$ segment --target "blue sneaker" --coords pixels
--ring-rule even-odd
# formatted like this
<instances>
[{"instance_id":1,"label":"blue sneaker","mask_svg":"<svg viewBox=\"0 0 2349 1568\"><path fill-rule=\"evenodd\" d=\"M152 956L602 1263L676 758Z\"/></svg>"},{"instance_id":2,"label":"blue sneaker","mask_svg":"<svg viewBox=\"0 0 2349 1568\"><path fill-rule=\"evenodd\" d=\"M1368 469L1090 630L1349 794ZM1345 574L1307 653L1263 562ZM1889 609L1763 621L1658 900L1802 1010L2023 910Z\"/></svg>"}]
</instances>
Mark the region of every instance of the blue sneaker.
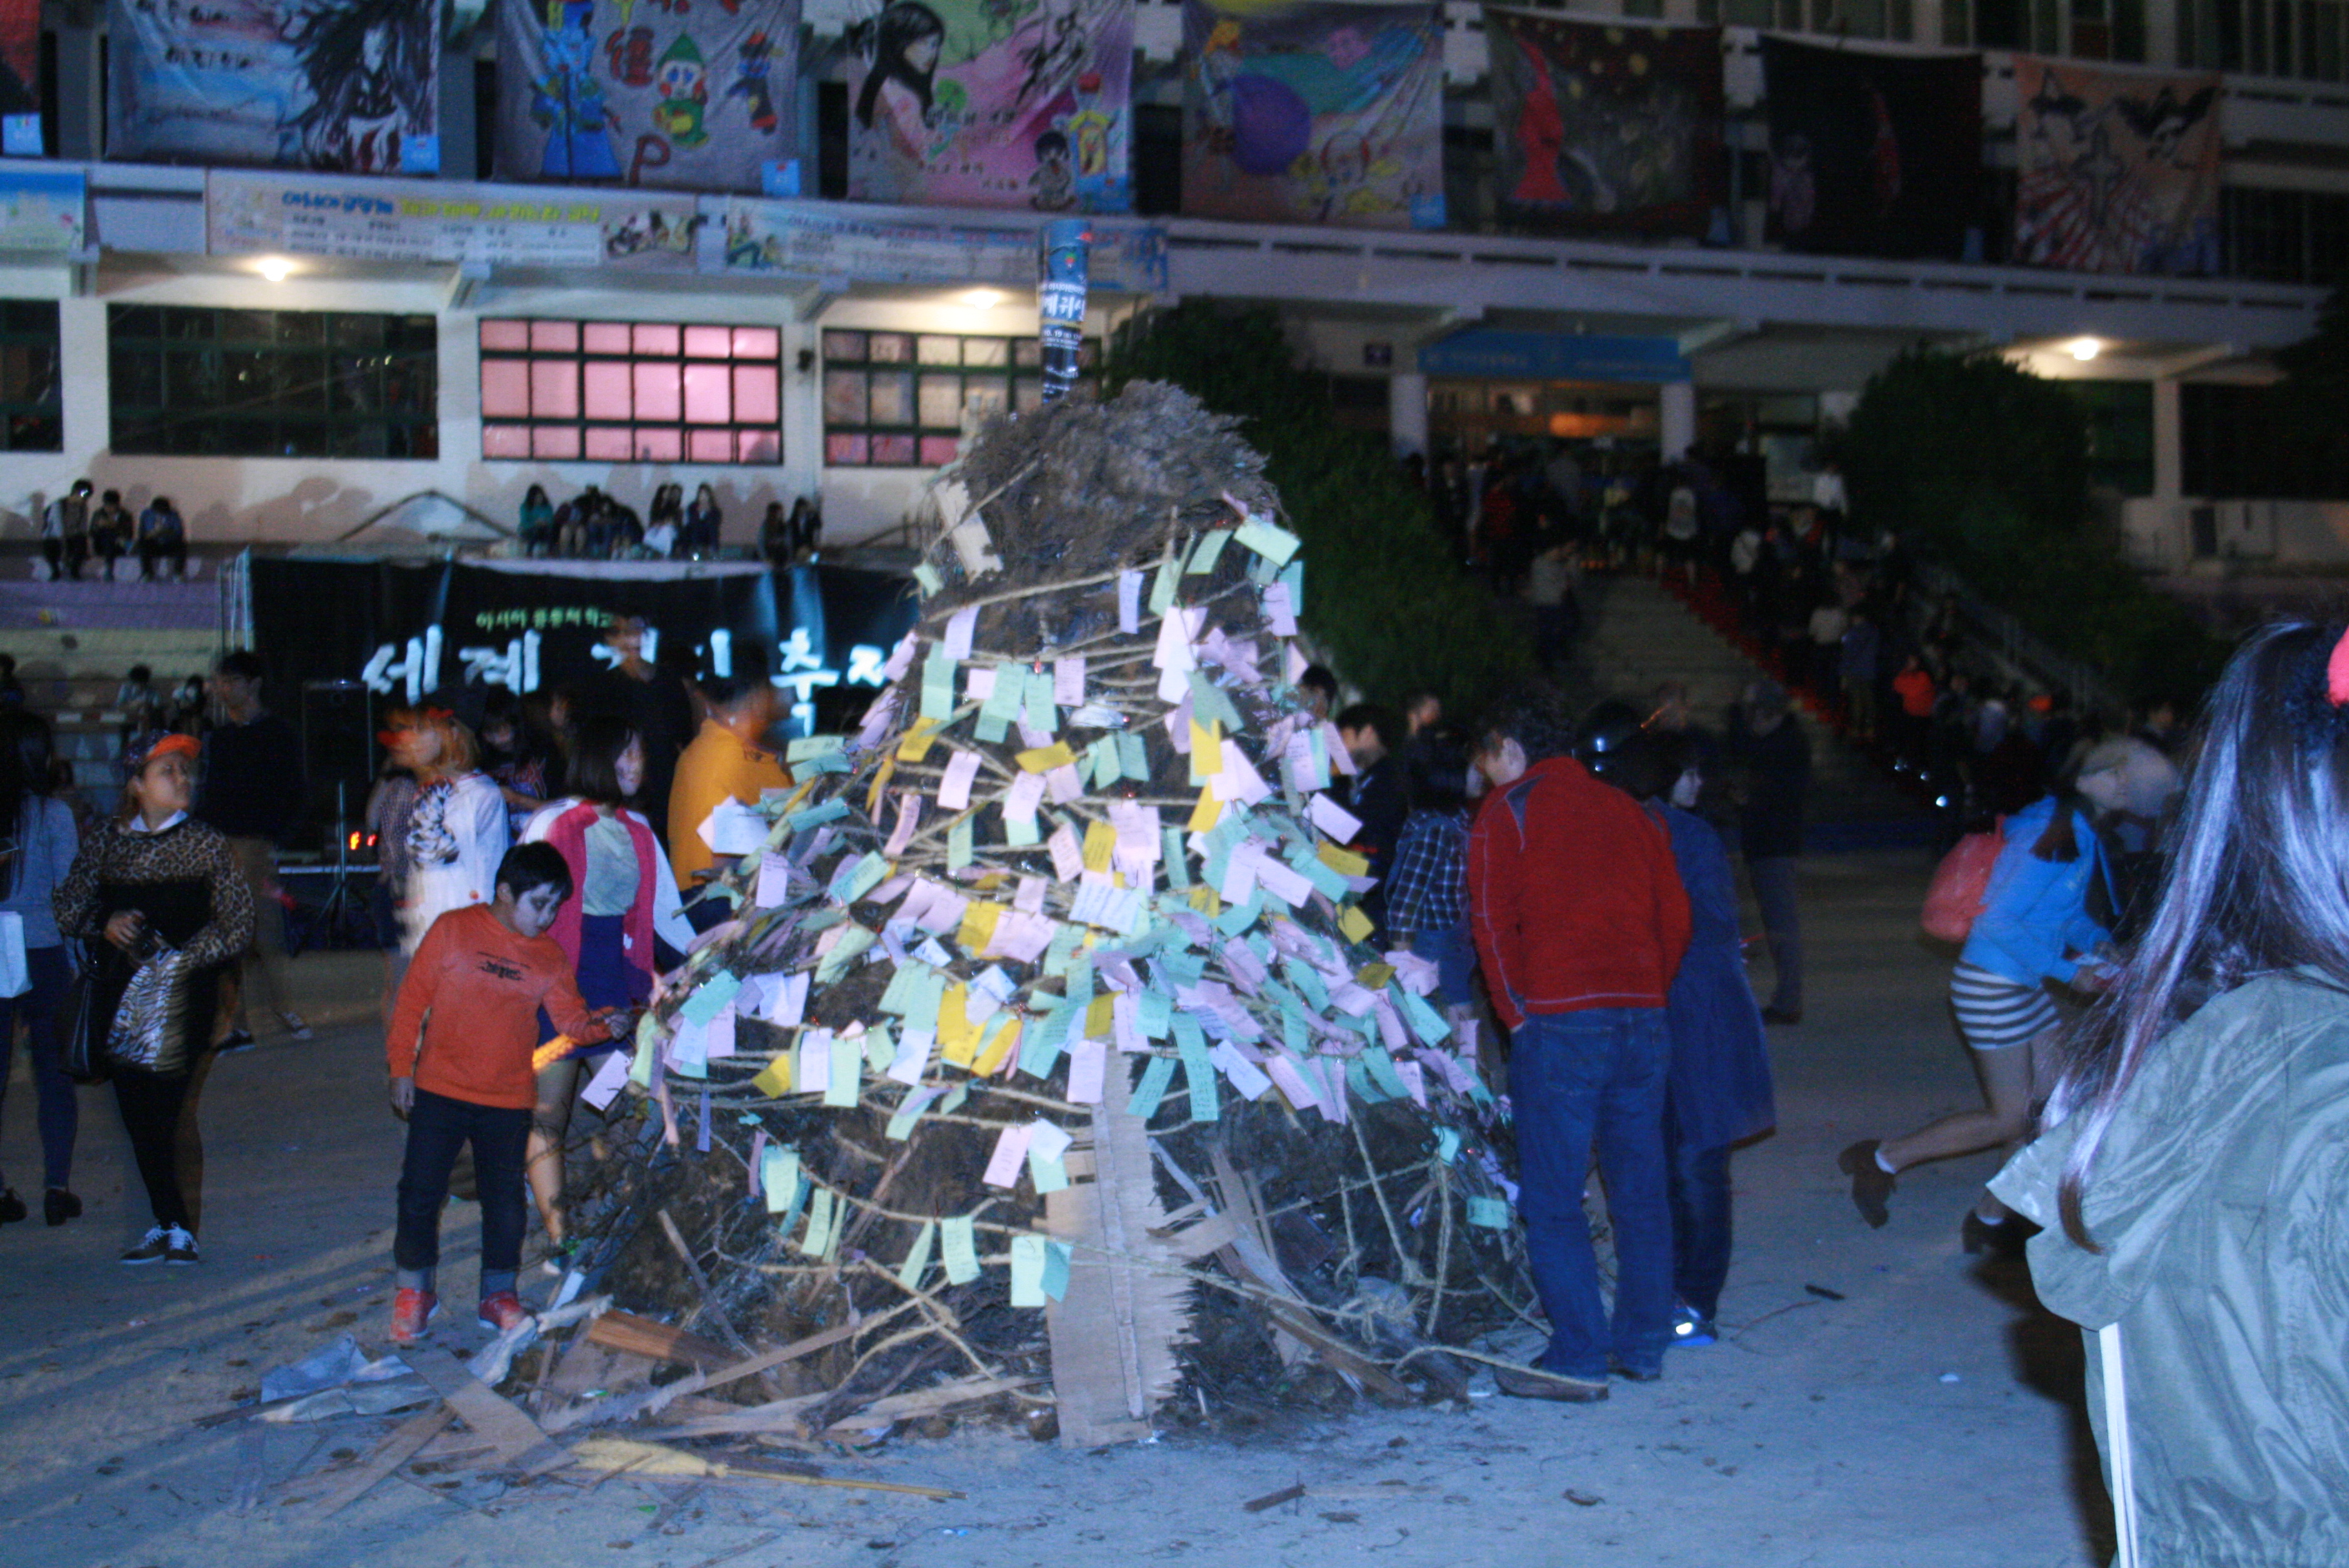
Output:
<instances>
[{"instance_id":1,"label":"blue sneaker","mask_svg":"<svg viewBox=\"0 0 2349 1568\"><path fill-rule=\"evenodd\" d=\"M1717 1344L1717 1335L1713 1322L1683 1303L1675 1305L1672 1320L1672 1345L1679 1346L1701 1346Z\"/></svg>"}]
</instances>

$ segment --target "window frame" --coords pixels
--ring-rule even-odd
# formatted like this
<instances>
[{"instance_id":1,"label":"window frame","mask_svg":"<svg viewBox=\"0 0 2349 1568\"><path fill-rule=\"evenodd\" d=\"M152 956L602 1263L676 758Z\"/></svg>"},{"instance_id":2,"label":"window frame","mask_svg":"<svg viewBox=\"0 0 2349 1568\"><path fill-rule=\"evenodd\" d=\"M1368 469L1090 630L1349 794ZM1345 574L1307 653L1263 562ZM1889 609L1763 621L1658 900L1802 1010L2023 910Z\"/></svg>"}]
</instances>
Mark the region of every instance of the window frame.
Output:
<instances>
[{"instance_id":1,"label":"window frame","mask_svg":"<svg viewBox=\"0 0 2349 1568\"><path fill-rule=\"evenodd\" d=\"M785 333L779 324L485 315L475 323L483 462L631 462L734 468L777 467L785 459ZM721 421L692 418L688 373L695 366L727 366L729 417ZM678 404L674 417L636 417L645 384L642 369L675 366ZM523 388L533 411L520 416L489 411L492 367L524 365ZM591 412L596 369L623 366L632 412L625 421ZM745 368L771 374L772 418L761 420L735 418ZM567 367L574 413L537 413L542 366L559 372L544 377L551 391ZM688 346L696 332L727 334L728 353L693 352ZM491 331L517 325L525 327L526 347L490 343ZM537 346L541 328L571 328L572 347ZM599 329L626 331L629 347L588 346ZM725 432L727 456L713 456L695 437ZM771 337L771 354L738 346L746 333ZM675 334L676 351L643 346L646 334ZM521 434L526 450L511 449L504 444Z\"/></svg>"},{"instance_id":2,"label":"window frame","mask_svg":"<svg viewBox=\"0 0 2349 1568\"><path fill-rule=\"evenodd\" d=\"M0 299L0 451L63 451L62 407L63 361L58 304L54 300ZM12 397L8 382L18 367L11 363L22 353L24 378L27 387L40 384L39 356L47 356L47 392L41 397ZM45 315L45 325L28 326L21 318L24 314Z\"/></svg>"},{"instance_id":3,"label":"window frame","mask_svg":"<svg viewBox=\"0 0 2349 1568\"><path fill-rule=\"evenodd\" d=\"M1041 341L1034 335L921 331L898 327L825 326L821 332L818 395L825 468L935 469L959 459L964 418L974 385L999 384L1003 395L998 407L1023 413L1041 405ZM906 377L905 419L874 419L870 411L874 374ZM923 404L924 383L951 377L957 381L953 424L926 418ZM864 418L835 417L834 377L863 377ZM1089 336L1082 341L1081 377L1091 377L1100 359L1101 340ZM999 364L973 363L970 344L1003 345ZM925 356L936 346L950 340L956 344L954 361ZM896 349L874 358L874 348L884 341L904 346L903 358ZM1035 401L1022 403L1022 390L1032 387Z\"/></svg>"}]
</instances>

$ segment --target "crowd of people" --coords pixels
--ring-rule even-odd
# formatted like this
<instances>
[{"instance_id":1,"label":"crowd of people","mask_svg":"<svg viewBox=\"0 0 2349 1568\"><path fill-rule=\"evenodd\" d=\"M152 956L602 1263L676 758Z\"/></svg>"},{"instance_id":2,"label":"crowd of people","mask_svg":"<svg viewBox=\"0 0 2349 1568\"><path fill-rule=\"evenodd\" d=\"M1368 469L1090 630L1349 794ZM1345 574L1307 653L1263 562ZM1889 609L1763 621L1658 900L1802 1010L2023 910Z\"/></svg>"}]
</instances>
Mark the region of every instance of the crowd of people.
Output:
<instances>
[{"instance_id":1,"label":"crowd of people","mask_svg":"<svg viewBox=\"0 0 2349 1568\"><path fill-rule=\"evenodd\" d=\"M108 488L93 505L94 486L84 478L42 509L38 524L43 560L52 580L121 581L129 575L133 560L138 581L179 579L187 576L187 531L185 521L167 496L158 495L136 515L124 504L120 490Z\"/></svg>"},{"instance_id":2,"label":"crowd of people","mask_svg":"<svg viewBox=\"0 0 2349 1568\"><path fill-rule=\"evenodd\" d=\"M2129 1350L2156 1396L2099 1425L2107 1443L2141 1435L2154 1535L2209 1561L2278 1530L2333 1530L2331 1447L2349 1426L2349 1367L2336 1335L2292 1326L2340 1294L2348 1260L2334 1245L2349 1081L2349 633L2296 625L2256 635L2231 664L2189 744L2168 715L2041 750L2026 799L1985 833L1950 985L1952 1015L1983 1085L1983 1106L1845 1148L1837 1162L1861 1220L1884 1224L1904 1170L1971 1150L2022 1147L1960 1221L1964 1248L2028 1253L2044 1301ZM1733 1258L1732 1152L1776 1123L1767 1027L1803 1017L1795 873L1810 758L1785 686L1755 679L1716 738L1675 686L1574 716L1547 686L1512 693L1464 727L1423 692L1396 710L1340 701L1337 677L1316 665L1296 687L1345 752L1344 835L1371 867L1374 941L1431 965L1436 999L1507 1085L1526 1253L1548 1339L1528 1364L1496 1369L1505 1394L1578 1404L1663 1375L1668 1352L1713 1342ZM564 1159L579 1092L718 907L697 897L717 864L704 825L792 783L771 741L777 696L753 653L690 682L644 659L642 624L614 618L607 672L542 695L447 692L385 716L383 769L366 812L378 851L390 1100L409 1129L398 1191L393 1340L417 1340L439 1308L439 1221L460 1150L471 1149L481 1206L481 1321L513 1326L533 1211L555 1268L567 1254ZM135 671L118 813L85 830L55 793L47 724L0 703L0 1044L31 1043L47 1223L74 1218L75 1075L101 1049L154 1222L122 1262L196 1264L198 1204L179 1176L204 1071L263 1019L305 1037L272 965L273 853L299 802L300 752L264 704L259 661L236 652L212 672L202 738L151 723L162 707ZM1776 985L1766 1008L1749 982L1734 857L1744 860ZM1603 1295L1584 1194L1594 1161L1604 1188L1616 1267L1611 1305ZM1881 587L1885 555L1826 572ZM0 1223L32 1207L0 1180Z\"/></svg>"},{"instance_id":3,"label":"crowd of people","mask_svg":"<svg viewBox=\"0 0 2349 1568\"><path fill-rule=\"evenodd\" d=\"M591 484L558 505L543 485L533 483L526 491L518 513L516 541L523 554L532 558L596 560L708 560L720 554L725 511L710 483L700 484L688 502L680 483L657 485L643 512ZM819 503L803 496L787 507L781 500L769 503L760 523L756 543L760 558L777 565L790 565L812 554L820 547L823 522Z\"/></svg>"}]
</instances>

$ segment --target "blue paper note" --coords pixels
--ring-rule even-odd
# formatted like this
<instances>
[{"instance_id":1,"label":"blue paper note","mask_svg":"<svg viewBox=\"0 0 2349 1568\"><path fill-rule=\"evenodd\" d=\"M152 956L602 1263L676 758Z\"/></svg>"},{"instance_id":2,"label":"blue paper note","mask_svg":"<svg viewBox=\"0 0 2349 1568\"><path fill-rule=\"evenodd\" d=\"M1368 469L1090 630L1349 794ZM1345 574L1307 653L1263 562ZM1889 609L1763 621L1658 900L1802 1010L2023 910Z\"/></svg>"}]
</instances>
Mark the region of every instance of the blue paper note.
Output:
<instances>
[{"instance_id":1,"label":"blue paper note","mask_svg":"<svg viewBox=\"0 0 2349 1568\"><path fill-rule=\"evenodd\" d=\"M1115 737L1119 753L1121 771L1125 779L1146 783L1152 776L1144 735L1135 731L1124 731Z\"/></svg>"},{"instance_id":2,"label":"blue paper note","mask_svg":"<svg viewBox=\"0 0 2349 1568\"><path fill-rule=\"evenodd\" d=\"M1191 1117L1194 1121L1207 1121L1220 1119L1218 1084L1202 1029L1187 1014L1177 1014L1174 1020L1174 1029L1189 1093Z\"/></svg>"},{"instance_id":3,"label":"blue paper note","mask_svg":"<svg viewBox=\"0 0 2349 1568\"><path fill-rule=\"evenodd\" d=\"M1146 1122L1154 1117L1171 1080L1175 1066L1174 1059L1164 1057L1154 1057L1149 1059L1142 1077L1129 1099L1128 1110Z\"/></svg>"}]
</instances>

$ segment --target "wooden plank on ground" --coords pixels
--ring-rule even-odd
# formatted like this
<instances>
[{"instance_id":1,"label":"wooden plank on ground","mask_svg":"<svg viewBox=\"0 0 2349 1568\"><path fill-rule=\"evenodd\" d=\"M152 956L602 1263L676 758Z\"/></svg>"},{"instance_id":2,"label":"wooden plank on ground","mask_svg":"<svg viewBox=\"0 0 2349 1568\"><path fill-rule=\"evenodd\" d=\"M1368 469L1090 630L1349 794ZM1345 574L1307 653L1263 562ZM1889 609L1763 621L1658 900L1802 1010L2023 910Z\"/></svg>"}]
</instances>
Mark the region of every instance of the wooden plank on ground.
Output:
<instances>
[{"instance_id":1,"label":"wooden plank on ground","mask_svg":"<svg viewBox=\"0 0 2349 1568\"><path fill-rule=\"evenodd\" d=\"M569 1462L569 1456L549 1439L545 1432L515 1405L495 1393L450 1354L434 1346L419 1346L403 1349L402 1359L432 1387L471 1430L493 1445L489 1468L520 1470L528 1474L543 1473Z\"/></svg>"},{"instance_id":2,"label":"wooden plank on ground","mask_svg":"<svg viewBox=\"0 0 2349 1568\"><path fill-rule=\"evenodd\" d=\"M544 1424L550 1434L580 1426L604 1425L658 1413L681 1398L759 1375L855 1336L862 1325L843 1324L708 1373L698 1371L665 1387L639 1390L621 1398L574 1405L551 1414Z\"/></svg>"},{"instance_id":3,"label":"wooden plank on ground","mask_svg":"<svg viewBox=\"0 0 2349 1568\"><path fill-rule=\"evenodd\" d=\"M450 1423L455 1413L448 1404L439 1405L405 1419L369 1453L312 1503L311 1511L318 1519L327 1518L360 1498L413 1458Z\"/></svg>"},{"instance_id":4,"label":"wooden plank on ground","mask_svg":"<svg viewBox=\"0 0 2349 1568\"><path fill-rule=\"evenodd\" d=\"M696 1364L705 1367L721 1367L739 1358L739 1354L723 1343L624 1311L609 1310L595 1319L585 1336L590 1344L660 1359Z\"/></svg>"}]
</instances>

